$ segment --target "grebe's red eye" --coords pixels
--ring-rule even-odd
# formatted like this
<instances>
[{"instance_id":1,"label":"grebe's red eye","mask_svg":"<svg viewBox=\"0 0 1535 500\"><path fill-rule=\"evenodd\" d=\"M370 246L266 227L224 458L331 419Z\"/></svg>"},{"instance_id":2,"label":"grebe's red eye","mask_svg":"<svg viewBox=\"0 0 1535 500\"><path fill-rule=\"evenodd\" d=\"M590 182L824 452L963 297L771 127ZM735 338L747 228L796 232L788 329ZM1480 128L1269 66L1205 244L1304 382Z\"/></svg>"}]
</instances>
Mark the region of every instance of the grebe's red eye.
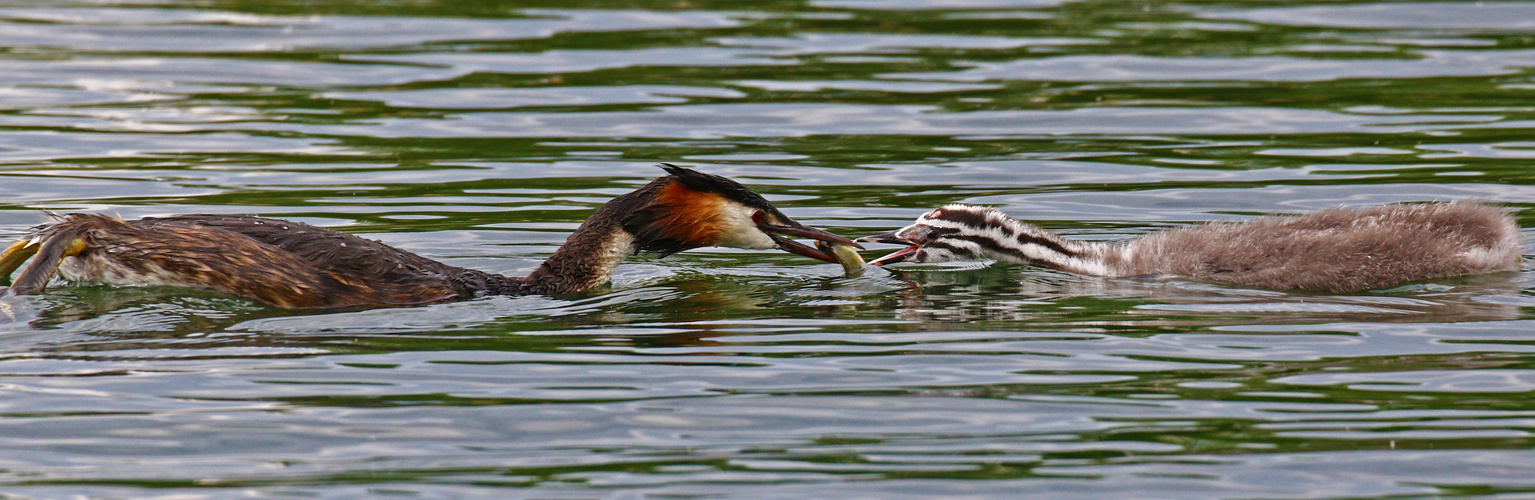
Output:
<instances>
[{"instance_id":1,"label":"grebe's red eye","mask_svg":"<svg viewBox=\"0 0 1535 500\"><path fill-rule=\"evenodd\" d=\"M755 211L751 216L752 221L759 224L763 222L765 218L765 214L761 211Z\"/></svg>"}]
</instances>

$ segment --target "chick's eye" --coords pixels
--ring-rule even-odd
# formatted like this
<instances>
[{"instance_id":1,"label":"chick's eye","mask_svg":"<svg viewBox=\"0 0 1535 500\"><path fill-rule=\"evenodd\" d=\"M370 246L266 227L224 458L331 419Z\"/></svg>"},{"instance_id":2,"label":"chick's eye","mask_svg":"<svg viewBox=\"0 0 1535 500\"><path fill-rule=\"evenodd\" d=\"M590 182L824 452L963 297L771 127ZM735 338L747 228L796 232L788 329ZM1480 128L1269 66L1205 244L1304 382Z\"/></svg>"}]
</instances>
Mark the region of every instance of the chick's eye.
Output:
<instances>
[{"instance_id":1,"label":"chick's eye","mask_svg":"<svg viewBox=\"0 0 1535 500\"><path fill-rule=\"evenodd\" d=\"M751 216L752 222L760 224L765 220L765 214L761 211L755 211Z\"/></svg>"}]
</instances>

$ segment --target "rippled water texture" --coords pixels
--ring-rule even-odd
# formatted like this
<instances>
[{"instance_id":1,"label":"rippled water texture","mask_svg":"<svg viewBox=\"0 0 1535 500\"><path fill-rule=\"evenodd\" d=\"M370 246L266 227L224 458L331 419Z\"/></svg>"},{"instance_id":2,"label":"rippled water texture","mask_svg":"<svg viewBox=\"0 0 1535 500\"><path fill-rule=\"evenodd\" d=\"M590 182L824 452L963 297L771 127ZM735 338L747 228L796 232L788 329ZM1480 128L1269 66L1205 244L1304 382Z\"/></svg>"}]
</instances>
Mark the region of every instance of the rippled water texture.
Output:
<instances>
[{"instance_id":1,"label":"rippled water texture","mask_svg":"<svg viewBox=\"0 0 1535 500\"><path fill-rule=\"evenodd\" d=\"M51 211L109 212L128 217L196 212L253 213L331 226L462 266L511 274L528 273L600 204L659 175L662 160L730 176L756 188L794 218L850 237L886 231L943 202L989 204L1074 238L1110 242L1175 225L1349 205L1479 198L1502 204L1535 229L1535 2L1178 2L949 0L569 3L280 1L119 2L0 2L0 239L14 240ZM283 311L206 291L56 285L49 295L0 300L0 491L21 497L834 498L1039 497L1122 498L1332 498L1535 494L1535 273L1440 279L1342 296L1241 289L1183 280L1086 278L1026 267L979 264L878 271L846 279L838 267L778 252L704 249L627 261L609 288L573 297L492 298L414 308L326 313Z\"/></svg>"}]
</instances>

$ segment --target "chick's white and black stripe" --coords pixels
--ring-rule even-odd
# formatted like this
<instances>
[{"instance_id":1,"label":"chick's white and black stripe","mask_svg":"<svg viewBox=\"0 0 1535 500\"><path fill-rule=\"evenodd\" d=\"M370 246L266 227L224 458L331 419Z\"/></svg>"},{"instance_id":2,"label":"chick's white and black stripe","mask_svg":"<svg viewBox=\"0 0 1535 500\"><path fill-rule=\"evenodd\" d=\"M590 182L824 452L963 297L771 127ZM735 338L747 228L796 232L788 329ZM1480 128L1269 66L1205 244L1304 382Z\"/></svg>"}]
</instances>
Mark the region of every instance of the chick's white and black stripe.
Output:
<instances>
[{"instance_id":1,"label":"chick's white and black stripe","mask_svg":"<svg viewBox=\"0 0 1535 500\"><path fill-rule=\"evenodd\" d=\"M1103 252L1101 245L1067 240L1036 226L1022 223L993 208L965 205L946 205L925 214L914 224L896 233L921 246L912 260L919 262L936 262L993 258L1015 263L1037 265L1086 274L1103 274L1109 272L1097 259Z\"/></svg>"}]
</instances>

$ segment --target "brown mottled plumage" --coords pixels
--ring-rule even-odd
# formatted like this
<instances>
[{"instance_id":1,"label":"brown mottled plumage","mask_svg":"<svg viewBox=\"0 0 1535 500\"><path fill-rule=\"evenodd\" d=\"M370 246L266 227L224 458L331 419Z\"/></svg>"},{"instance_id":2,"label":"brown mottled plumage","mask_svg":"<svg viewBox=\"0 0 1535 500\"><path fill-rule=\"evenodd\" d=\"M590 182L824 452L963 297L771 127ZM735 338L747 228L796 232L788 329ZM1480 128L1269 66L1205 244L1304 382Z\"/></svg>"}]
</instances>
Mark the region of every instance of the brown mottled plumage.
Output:
<instances>
[{"instance_id":1,"label":"brown mottled plumage","mask_svg":"<svg viewBox=\"0 0 1535 500\"><path fill-rule=\"evenodd\" d=\"M791 220L758 194L730 179L663 164L669 174L607 203L583 223L552 256L526 277L513 278L448 265L375 241L303 223L250 216L194 215L126 220L91 213L62 216L0 253L0 279L9 275L35 254L37 258L18 275L9 291L16 294L40 293L57 272L70 280L114 284L155 284L213 289L285 308L322 308L413 305L494 294L512 295L573 293L602 285L625 257L639 251L667 254L708 245L755 249L775 248L835 263L837 258L787 238L792 235L845 244L852 241Z\"/></svg>"},{"instance_id":2,"label":"brown mottled plumage","mask_svg":"<svg viewBox=\"0 0 1535 500\"><path fill-rule=\"evenodd\" d=\"M951 204L924 214L915 223L900 230L858 240L901 244L910 246L870 262L875 265L903 262L936 262L985 258L1044 266L1075 273L1110 277L1173 275L1254 288L1349 292L1432 278L1517 270L1523 249L1515 220L1502 210L1482 203L1464 202L1392 205L1358 209L1336 208L1305 215L1262 217L1243 222L1202 224L1153 233L1137 240L1111 244L1068 240L990 208Z\"/></svg>"}]
</instances>

